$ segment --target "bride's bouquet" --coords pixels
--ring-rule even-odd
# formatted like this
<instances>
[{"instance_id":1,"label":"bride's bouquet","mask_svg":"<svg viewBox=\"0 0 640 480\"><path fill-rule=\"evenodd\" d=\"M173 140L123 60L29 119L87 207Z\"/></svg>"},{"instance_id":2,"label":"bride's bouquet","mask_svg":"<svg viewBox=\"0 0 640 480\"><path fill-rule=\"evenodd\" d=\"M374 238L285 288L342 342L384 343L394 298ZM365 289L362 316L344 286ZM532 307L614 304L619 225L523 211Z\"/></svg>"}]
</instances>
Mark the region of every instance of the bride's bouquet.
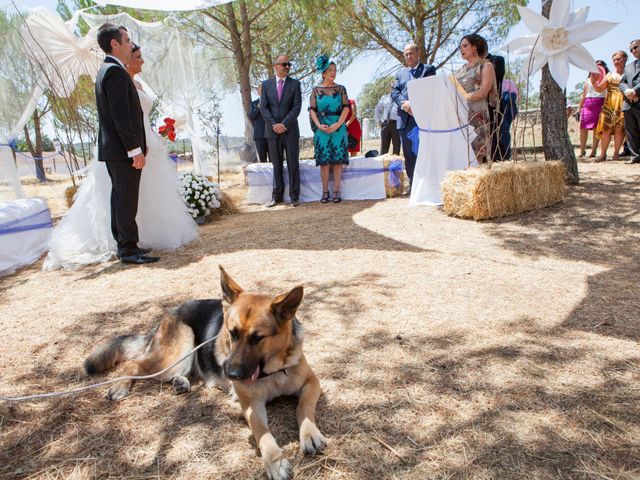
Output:
<instances>
[{"instance_id":1,"label":"bride's bouquet","mask_svg":"<svg viewBox=\"0 0 640 480\"><path fill-rule=\"evenodd\" d=\"M195 218L200 217L205 217L210 214L213 209L220 208L221 193L218 184L210 181L203 176L197 175L191 172L180 173L178 190L184 201L187 207L188 212Z\"/></svg>"}]
</instances>

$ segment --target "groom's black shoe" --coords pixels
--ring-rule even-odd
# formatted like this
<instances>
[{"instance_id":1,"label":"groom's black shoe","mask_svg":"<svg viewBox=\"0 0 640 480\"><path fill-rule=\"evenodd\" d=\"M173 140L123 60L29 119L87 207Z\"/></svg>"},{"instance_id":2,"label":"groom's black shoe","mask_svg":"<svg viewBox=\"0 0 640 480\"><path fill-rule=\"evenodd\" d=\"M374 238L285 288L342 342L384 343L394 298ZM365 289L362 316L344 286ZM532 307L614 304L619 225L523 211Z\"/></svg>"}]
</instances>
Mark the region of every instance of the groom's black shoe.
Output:
<instances>
[{"instance_id":1,"label":"groom's black shoe","mask_svg":"<svg viewBox=\"0 0 640 480\"><path fill-rule=\"evenodd\" d=\"M158 257L148 256L142 253L138 253L128 256L119 256L121 262L126 263L138 264L142 264L155 263L161 259Z\"/></svg>"}]
</instances>

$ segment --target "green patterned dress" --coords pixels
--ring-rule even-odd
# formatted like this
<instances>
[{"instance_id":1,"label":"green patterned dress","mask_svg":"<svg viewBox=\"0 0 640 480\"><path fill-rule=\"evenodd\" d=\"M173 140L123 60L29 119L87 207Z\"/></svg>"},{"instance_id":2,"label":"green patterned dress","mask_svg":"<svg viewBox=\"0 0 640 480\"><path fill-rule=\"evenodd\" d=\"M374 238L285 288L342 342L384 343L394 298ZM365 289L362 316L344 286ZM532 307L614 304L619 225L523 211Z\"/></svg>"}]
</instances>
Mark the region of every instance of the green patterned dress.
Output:
<instances>
[{"instance_id":1,"label":"green patterned dress","mask_svg":"<svg viewBox=\"0 0 640 480\"><path fill-rule=\"evenodd\" d=\"M316 166L343 164L347 165L349 161L347 130L344 124L333 133L327 133L317 129L311 121L314 128L314 145ZM317 86L312 90L309 109L315 111L321 124L329 125L338 122L344 107L350 107L345 86L336 85L329 87Z\"/></svg>"}]
</instances>

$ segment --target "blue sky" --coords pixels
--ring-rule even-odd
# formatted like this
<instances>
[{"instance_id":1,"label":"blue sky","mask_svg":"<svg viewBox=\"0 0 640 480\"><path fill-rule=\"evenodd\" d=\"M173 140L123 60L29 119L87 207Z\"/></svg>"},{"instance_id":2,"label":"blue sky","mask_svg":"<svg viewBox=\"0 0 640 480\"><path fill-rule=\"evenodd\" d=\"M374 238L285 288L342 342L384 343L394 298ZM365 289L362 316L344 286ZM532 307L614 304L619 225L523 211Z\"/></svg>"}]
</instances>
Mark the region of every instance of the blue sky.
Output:
<instances>
[{"instance_id":1,"label":"blue sky","mask_svg":"<svg viewBox=\"0 0 640 480\"><path fill-rule=\"evenodd\" d=\"M640 37L637 11L632 10L632 6L638 7L638 0L573 0L574 11L590 4L591 7L588 20L606 20L621 23L604 36L584 45L596 59L604 59L611 67L611 54L619 49L627 50L630 40ZM344 71L340 72L337 81L346 86L350 97L355 98L359 95L364 84L399 64L393 59L389 58L385 60L384 55L374 55L368 54L360 57ZM240 136L244 133L239 93L228 93L223 103L224 118L223 133L227 135ZM576 84L584 80L586 73L572 66L568 83L568 91L572 90ZM55 10L56 0L20 0L15 2L26 7L43 5ZM306 104L299 119L303 135L311 135L306 116ZM521 23L512 28L509 39L530 33ZM529 0L529 8L540 13L542 0ZM499 45L490 45L490 50L496 50ZM539 80L534 79L534 83L538 84ZM0 6L5 3L0 0Z\"/></svg>"}]
</instances>

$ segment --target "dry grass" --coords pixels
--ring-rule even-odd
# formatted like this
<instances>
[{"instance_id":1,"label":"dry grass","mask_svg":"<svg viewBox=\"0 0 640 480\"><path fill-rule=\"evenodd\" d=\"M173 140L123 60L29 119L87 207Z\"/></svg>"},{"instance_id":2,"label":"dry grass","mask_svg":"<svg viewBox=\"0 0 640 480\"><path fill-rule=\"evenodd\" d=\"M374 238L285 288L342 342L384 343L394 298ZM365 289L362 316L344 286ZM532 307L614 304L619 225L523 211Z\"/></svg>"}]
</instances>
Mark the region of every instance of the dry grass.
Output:
<instances>
[{"instance_id":1,"label":"dry grass","mask_svg":"<svg viewBox=\"0 0 640 480\"><path fill-rule=\"evenodd\" d=\"M439 208L407 208L408 199L274 208L240 205L242 213L223 217L201 228L201 241L172 253L166 251L158 264L140 267L116 263L70 271L40 272L40 263L0 280L0 392L12 395L63 389L111 377L86 378L80 363L94 345L120 333L145 331L161 311L185 300L219 296L217 265L221 262L238 282L249 289L277 293L303 282L306 296L298 316L306 326L306 355L325 391L318 406L318 423L331 442L325 456L300 458L292 399L276 400L269 408L272 429L300 479L547 478L638 478L640 472L640 355L639 301L640 169L612 162L580 165L582 181L560 205L498 220L471 222L446 216ZM263 478L262 464L239 408L224 393L195 384L191 394L175 396L170 386L150 382L135 384L131 397L114 405L104 400L104 389L76 397L35 404L0 404L0 478ZM242 186L241 176L229 183Z\"/></svg>"},{"instance_id":2,"label":"dry grass","mask_svg":"<svg viewBox=\"0 0 640 480\"><path fill-rule=\"evenodd\" d=\"M470 218L476 220L482 220L516 214L557 204L563 200L566 192L565 184L566 170L562 161L553 162L506 162L494 163L491 168L482 167L448 172L442 183L443 209L447 214L461 218Z\"/></svg>"}]
</instances>

